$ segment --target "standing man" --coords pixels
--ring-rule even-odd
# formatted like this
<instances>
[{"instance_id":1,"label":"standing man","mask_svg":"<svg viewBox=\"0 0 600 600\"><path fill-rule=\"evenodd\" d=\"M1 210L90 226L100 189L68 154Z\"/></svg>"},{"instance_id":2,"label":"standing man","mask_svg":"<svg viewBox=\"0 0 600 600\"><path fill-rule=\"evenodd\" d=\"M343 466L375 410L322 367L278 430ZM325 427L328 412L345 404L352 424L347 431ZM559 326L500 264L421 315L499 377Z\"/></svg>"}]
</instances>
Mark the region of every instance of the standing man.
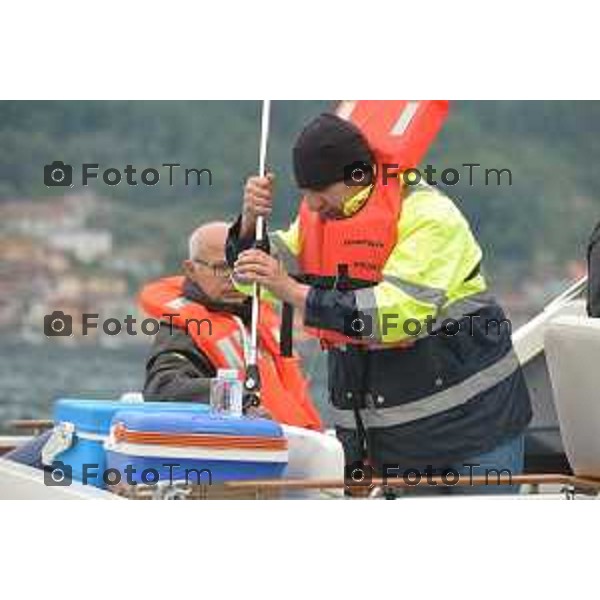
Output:
<instances>
[{"instance_id":1,"label":"standing man","mask_svg":"<svg viewBox=\"0 0 600 600\"><path fill-rule=\"evenodd\" d=\"M293 150L294 174L303 197L298 216L288 231L273 232L268 239L273 255L254 248L253 234L257 217L271 215L274 176L248 178L244 189L243 213L230 230L226 254L239 283L256 282L280 299L301 311L305 325L321 340L322 347L328 351L329 394L336 431L345 448L347 466L367 461L378 475L394 475L410 469L439 472L450 468L466 475L484 473L484 469L508 469L513 475L523 471L523 433L531 417L530 399L511 341L510 323L489 291L481 269L482 252L465 218L449 198L431 186L406 186L400 177L386 178L364 136L353 124L332 114L321 114L302 131Z\"/></svg>"}]
</instances>

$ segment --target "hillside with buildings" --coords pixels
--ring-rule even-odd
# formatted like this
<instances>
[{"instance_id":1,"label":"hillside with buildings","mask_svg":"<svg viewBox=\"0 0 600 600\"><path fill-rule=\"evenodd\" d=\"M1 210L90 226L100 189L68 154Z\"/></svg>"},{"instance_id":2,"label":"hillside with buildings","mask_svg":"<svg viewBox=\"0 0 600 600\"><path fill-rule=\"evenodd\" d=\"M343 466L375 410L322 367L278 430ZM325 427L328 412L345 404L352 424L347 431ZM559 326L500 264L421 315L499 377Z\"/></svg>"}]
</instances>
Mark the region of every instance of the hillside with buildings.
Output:
<instances>
[{"instance_id":1,"label":"hillside with buildings","mask_svg":"<svg viewBox=\"0 0 600 600\"><path fill-rule=\"evenodd\" d=\"M186 251L186 238L195 226L206 219L232 219L240 209L243 180L258 168L259 102L7 102L0 103L0 329L36 341L42 315L49 310L135 313L135 294L140 284L151 277L176 270ZM600 149L598 137L589 123L600 116L599 103L567 102L453 102L451 116L426 161L437 169L437 180L469 216L485 250L487 274L517 320L525 318L582 271L587 235L600 216L600 175L590 162ZM311 116L332 106L332 102L274 102L268 162L277 177L273 227L285 225L296 211L298 196L291 177L290 158L294 137ZM46 186L45 167L59 160L72 167L72 186ZM444 168L455 168L462 176L456 185L443 185L438 176ZM484 169L510 170L510 181L503 175L501 181L484 184ZM82 163L97 165L95 177L82 186ZM156 185L143 184L142 171L149 168L161 173ZM108 185L102 175L109 168L120 172L120 184ZM135 169L135 185L127 184L125 170L129 164ZM184 179L185 169L204 170L201 177ZM471 183L465 164L480 164Z\"/></svg>"}]
</instances>

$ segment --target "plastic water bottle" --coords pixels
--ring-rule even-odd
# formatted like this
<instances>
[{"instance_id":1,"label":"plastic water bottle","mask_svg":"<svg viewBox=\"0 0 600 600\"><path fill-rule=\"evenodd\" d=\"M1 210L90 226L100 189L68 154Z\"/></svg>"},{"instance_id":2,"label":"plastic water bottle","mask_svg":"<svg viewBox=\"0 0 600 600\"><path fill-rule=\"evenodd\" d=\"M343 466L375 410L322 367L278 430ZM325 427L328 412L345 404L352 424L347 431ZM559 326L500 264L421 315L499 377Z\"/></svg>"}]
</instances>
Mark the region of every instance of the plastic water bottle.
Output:
<instances>
[{"instance_id":1,"label":"plastic water bottle","mask_svg":"<svg viewBox=\"0 0 600 600\"><path fill-rule=\"evenodd\" d=\"M243 386L237 369L218 369L217 373L217 377L211 380L210 393L210 403L211 407L214 411L235 416L242 416L242 408Z\"/></svg>"}]
</instances>

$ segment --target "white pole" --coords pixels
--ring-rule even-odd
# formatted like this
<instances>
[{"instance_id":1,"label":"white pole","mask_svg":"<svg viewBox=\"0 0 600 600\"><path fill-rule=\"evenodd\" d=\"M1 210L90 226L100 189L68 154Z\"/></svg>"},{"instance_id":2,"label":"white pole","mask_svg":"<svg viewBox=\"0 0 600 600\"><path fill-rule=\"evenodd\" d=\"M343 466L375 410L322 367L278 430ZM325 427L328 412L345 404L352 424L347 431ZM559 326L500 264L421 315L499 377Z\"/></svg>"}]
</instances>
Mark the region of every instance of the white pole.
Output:
<instances>
[{"instance_id":1,"label":"white pole","mask_svg":"<svg viewBox=\"0 0 600 600\"><path fill-rule=\"evenodd\" d=\"M256 283L253 285L252 308L251 335L250 351L248 361L250 365L257 365L258 341L258 334L260 290L260 286ZM262 108L261 131L259 155L259 176L264 177L266 173L266 165L267 145L269 132L270 112L270 100L263 100ZM263 241L265 234L265 221L263 217L259 216L256 222L255 238L257 243Z\"/></svg>"}]
</instances>

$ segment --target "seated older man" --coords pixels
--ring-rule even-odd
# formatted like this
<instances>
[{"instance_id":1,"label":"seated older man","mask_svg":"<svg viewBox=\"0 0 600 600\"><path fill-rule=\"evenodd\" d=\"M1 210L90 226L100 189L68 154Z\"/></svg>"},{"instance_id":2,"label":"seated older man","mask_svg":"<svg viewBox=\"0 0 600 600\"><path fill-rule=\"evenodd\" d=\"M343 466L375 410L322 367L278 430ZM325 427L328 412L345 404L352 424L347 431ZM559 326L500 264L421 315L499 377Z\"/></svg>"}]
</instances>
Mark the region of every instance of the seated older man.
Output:
<instances>
[{"instance_id":1,"label":"seated older man","mask_svg":"<svg viewBox=\"0 0 600 600\"><path fill-rule=\"evenodd\" d=\"M250 299L235 290L224 254L228 224L216 222L200 226L191 236L189 242L189 258L183 262L183 276L167 277L146 285L140 293L140 303L144 310L162 322L147 361L144 394L146 400L209 402L210 379L215 377L218 368L235 368L243 375L251 312ZM261 323L259 327L260 352L258 362L262 383L260 408L252 410L259 415L270 416L280 422L313 429L321 429L321 420L311 401L306 380L301 373L298 356L280 356L278 343L279 319L269 304L261 304ZM14 461L42 468L41 451L52 432L48 431L4 456Z\"/></svg>"},{"instance_id":2,"label":"seated older man","mask_svg":"<svg viewBox=\"0 0 600 600\"><path fill-rule=\"evenodd\" d=\"M228 223L215 222L203 225L194 231L189 240L189 256L182 264L184 275L164 278L146 285L140 293L139 302L144 311L161 322L161 327L155 338L146 367L145 400L209 402L210 382L219 368L233 368L243 375L250 338L251 300L236 290L231 279L231 271L226 261L224 251L228 228ZM321 429L321 421L313 405L297 356L282 356L279 350L280 319L273 309L267 302L261 304L261 317L259 327L259 351L258 364L262 385L261 393L262 409L278 422L315 429Z\"/></svg>"}]
</instances>

